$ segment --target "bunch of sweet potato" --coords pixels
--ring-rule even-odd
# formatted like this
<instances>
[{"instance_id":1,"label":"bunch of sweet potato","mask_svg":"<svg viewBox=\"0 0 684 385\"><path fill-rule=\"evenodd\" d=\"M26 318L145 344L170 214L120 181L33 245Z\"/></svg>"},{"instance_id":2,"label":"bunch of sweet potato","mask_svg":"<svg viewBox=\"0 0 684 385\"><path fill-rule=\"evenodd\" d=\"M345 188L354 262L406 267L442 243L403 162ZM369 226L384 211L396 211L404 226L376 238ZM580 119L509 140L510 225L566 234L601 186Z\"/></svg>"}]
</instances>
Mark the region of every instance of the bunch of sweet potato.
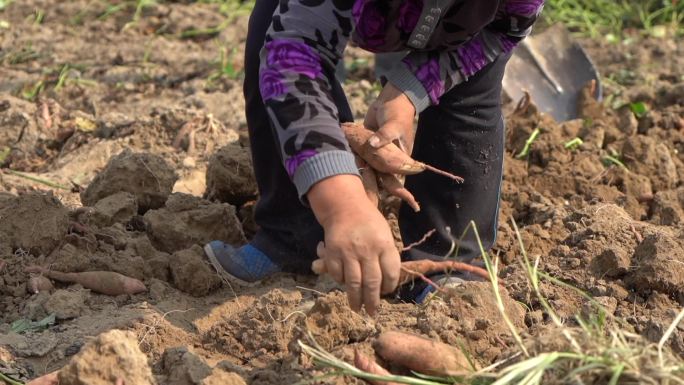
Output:
<instances>
[{"instance_id":1,"label":"bunch of sweet potato","mask_svg":"<svg viewBox=\"0 0 684 385\"><path fill-rule=\"evenodd\" d=\"M403 176L416 174L426 171L431 171L452 179L458 182L463 182L462 178L424 163L415 160L393 143L377 148L372 147L368 141L374 132L360 124L354 123L343 123L341 126L350 145L357 158L357 165L360 169L365 189L370 200L377 205L379 201L379 192L381 187L388 193L405 201L416 211L420 211L420 206L413 195L403 186Z\"/></svg>"}]
</instances>

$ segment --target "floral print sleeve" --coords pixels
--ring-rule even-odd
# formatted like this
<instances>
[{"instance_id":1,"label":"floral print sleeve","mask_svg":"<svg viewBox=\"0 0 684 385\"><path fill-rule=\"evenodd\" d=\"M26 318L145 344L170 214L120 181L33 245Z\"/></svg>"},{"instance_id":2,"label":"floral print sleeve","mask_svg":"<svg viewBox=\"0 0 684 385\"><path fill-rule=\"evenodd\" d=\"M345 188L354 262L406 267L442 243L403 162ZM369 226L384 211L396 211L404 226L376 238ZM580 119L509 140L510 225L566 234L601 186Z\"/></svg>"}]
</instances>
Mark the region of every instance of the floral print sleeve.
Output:
<instances>
[{"instance_id":1,"label":"floral print sleeve","mask_svg":"<svg viewBox=\"0 0 684 385\"><path fill-rule=\"evenodd\" d=\"M260 89L261 95L281 145L281 155L286 169L304 202L305 195L313 184L330 176L342 174L358 174L358 169L340 127L337 109L331 94L331 82L335 80L335 68L343 53L352 29L351 16L353 1L332 0L281 0L273 16L272 23L267 33L260 60Z\"/></svg>"},{"instance_id":2,"label":"floral print sleeve","mask_svg":"<svg viewBox=\"0 0 684 385\"><path fill-rule=\"evenodd\" d=\"M474 75L500 55L509 53L521 40L529 34L544 5L544 0L502 0L493 21L464 43L453 48L442 50L412 51L386 75L386 79L405 92L414 104L418 113L431 105L437 105L441 96L453 87ZM421 0L408 0L406 4L416 1Z\"/></svg>"}]
</instances>

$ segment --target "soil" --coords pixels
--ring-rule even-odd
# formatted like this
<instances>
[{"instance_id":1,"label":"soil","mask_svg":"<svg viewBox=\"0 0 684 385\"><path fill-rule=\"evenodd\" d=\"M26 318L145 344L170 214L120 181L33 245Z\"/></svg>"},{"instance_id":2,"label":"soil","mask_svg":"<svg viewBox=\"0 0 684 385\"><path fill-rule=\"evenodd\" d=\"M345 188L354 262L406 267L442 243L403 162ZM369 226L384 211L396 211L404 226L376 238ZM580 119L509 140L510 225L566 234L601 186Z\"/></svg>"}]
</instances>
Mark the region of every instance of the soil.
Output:
<instances>
[{"instance_id":1,"label":"soil","mask_svg":"<svg viewBox=\"0 0 684 385\"><path fill-rule=\"evenodd\" d=\"M464 347L482 368L509 355L515 343L497 308L489 284L470 281L419 307L388 296L375 319L350 311L343 292L327 278L282 274L247 288L222 281L202 253L202 243L217 239L240 246L257 230L253 217L256 188L250 166L240 74L248 16L236 13L226 29L202 33L222 23L226 16L217 5L173 1L145 7L136 23L132 6L107 14L105 2L30 0L11 3L0 15L9 25L0 38L0 141L0 370L24 381L60 369L60 384L113 383L123 375L127 384L288 384L320 373L296 343L313 336L320 345L350 362L355 348L370 353L373 339L384 330L403 330ZM492 254L501 258L502 300L511 320L528 341L553 341L558 336L549 330L550 320L525 279L513 219L530 258L539 258L539 269L591 295L613 315L626 320L631 331L658 342L684 302L684 40L672 38L634 38L630 45L582 41L606 80L606 103L582 99L582 119L559 124L537 111L533 103L511 101L505 105L508 136L498 240ZM58 283L35 294L23 269L32 264L66 272L109 270L145 281L148 291L136 295L104 296L75 285ZM542 281L541 290L564 321L592 311L591 304L575 290ZM358 119L378 91L368 66L352 66L345 89ZM41 320L54 313L56 323L19 334L9 328L18 319ZM677 328L668 345L684 359L684 328ZM348 63L372 62L372 56L351 47L346 58ZM527 157L516 158L535 127L541 130ZM638 116L619 104L644 102L648 112ZM578 136L584 143L570 150L563 145ZM324 383L361 383L342 376ZM45 11L36 23L36 10Z\"/></svg>"}]
</instances>

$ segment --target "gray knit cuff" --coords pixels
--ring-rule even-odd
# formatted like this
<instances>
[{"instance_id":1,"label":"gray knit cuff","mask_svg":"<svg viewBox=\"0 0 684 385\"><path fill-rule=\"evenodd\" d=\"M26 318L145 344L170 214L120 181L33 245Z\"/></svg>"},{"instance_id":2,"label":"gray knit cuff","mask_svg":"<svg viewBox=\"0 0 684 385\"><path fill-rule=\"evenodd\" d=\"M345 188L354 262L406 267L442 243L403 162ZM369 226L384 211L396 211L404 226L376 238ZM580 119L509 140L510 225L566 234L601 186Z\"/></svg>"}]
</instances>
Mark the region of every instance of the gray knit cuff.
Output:
<instances>
[{"instance_id":1,"label":"gray knit cuff","mask_svg":"<svg viewBox=\"0 0 684 385\"><path fill-rule=\"evenodd\" d=\"M396 65L389 71L385 75L387 80L400 90L404 92L413 104L416 110L417 115L431 105L431 101L427 92L424 86L408 68L403 64Z\"/></svg>"},{"instance_id":2,"label":"gray knit cuff","mask_svg":"<svg viewBox=\"0 0 684 385\"><path fill-rule=\"evenodd\" d=\"M311 187L316 183L326 178L337 175L348 174L360 175L354 156L351 152L340 150L333 150L320 153L308 159L298 166L293 178L294 183L301 199L303 203L307 204L306 195Z\"/></svg>"}]
</instances>

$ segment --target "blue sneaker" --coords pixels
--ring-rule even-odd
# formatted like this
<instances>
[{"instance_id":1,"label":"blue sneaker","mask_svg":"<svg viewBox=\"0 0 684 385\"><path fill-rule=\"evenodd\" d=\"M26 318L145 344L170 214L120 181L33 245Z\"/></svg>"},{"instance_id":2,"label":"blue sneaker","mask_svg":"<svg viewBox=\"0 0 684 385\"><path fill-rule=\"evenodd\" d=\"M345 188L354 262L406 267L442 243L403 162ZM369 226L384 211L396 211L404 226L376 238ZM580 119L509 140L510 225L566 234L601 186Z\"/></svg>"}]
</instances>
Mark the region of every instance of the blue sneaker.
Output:
<instances>
[{"instance_id":1,"label":"blue sneaker","mask_svg":"<svg viewBox=\"0 0 684 385\"><path fill-rule=\"evenodd\" d=\"M280 267L271 261L269 257L260 250L249 244L236 248L230 245L220 241L212 241L204 246L204 250L209 260L220 275L225 278L243 285L249 286L273 274L281 271Z\"/></svg>"}]
</instances>

